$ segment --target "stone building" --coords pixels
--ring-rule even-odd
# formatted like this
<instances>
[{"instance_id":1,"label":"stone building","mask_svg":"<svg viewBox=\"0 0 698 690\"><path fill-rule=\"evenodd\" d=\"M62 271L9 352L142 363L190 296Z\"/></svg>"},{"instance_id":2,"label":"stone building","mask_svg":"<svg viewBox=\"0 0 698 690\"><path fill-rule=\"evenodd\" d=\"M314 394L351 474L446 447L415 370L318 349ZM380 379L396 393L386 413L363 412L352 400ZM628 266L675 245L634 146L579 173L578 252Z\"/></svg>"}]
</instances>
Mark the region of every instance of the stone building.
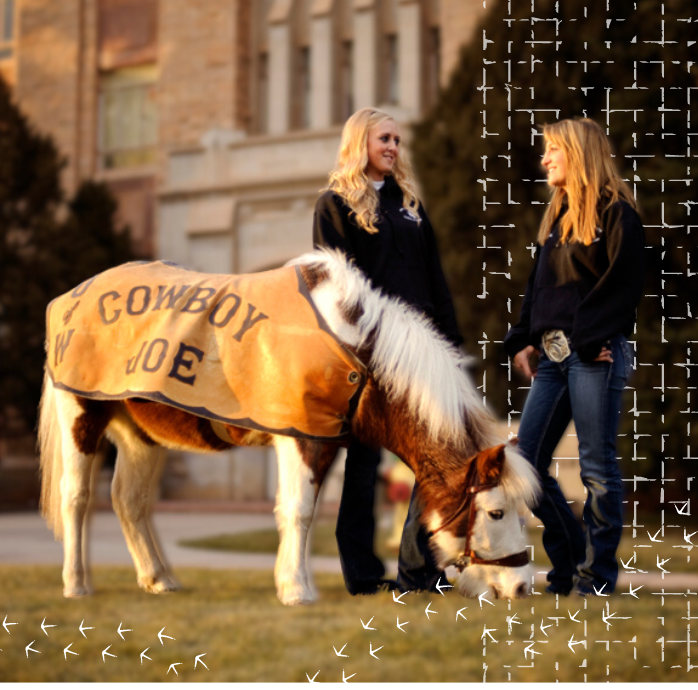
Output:
<instances>
[{"instance_id":1,"label":"stone building","mask_svg":"<svg viewBox=\"0 0 698 690\"><path fill-rule=\"evenodd\" d=\"M310 248L313 205L335 159L342 123L354 110L371 104L386 109L403 125L420 117L434 102L440 85L446 82L462 45L471 39L485 2L471 0L0 0L0 72L13 85L18 102L39 129L52 135L68 160L63 183L69 192L87 177L106 181L120 202L121 218L131 226L136 249L144 255L170 259L198 270L220 273L245 273L276 267ZM210 458L182 454L169 462L165 485L168 495L248 499L272 497L275 490L275 464L265 451L242 449Z\"/></svg>"}]
</instances>

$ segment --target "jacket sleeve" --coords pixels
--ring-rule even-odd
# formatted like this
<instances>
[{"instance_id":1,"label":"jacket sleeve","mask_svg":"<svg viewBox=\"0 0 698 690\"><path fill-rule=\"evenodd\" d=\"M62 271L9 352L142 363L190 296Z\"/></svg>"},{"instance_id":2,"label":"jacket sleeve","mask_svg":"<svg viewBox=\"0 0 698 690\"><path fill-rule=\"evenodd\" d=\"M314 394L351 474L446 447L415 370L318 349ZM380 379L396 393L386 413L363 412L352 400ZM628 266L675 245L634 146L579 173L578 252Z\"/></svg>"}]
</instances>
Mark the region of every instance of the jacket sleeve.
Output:
<instances>
[{"instance_id":1,"label":"jacket sleeve","mask_svg":"<svg viewBox=\"0 0 698 690\"><path fill-rule=\"evenodd\" d=\"M316 204L314 213L313 226L313 243L316 248L338 249L345 253L349 259L354 258L354 249L351 241L347 214L339 205L339 200L335 194L328 191L321 195Z\"/></svg>"},{"instance_id":2,"label":"jacket sleeve","mask_svg":"<svg viewBox=\"0 0 698 690\"><path fill-rule=\"evenodd\" d=\"M531 310L535 280L538 267L541 250L540 246L537 247L533 267L527 283L518 323L511 327L507 333L504 340L504 346L506 351L510 358L514 358L516 354L528 346L532 344L531 339L530 326Z\"/></svg>"},{"instance_id":3,"label":"jacket sleeve","mask_svg":"<svg viewBox=\"0 0 698 690\"><path fill-rule=\"evenodd\" d=\"M434 307L434 320L441 333L454 345L458 346L463 343L463 339L459 332L453 302L443 272L440 260L434 232L426 213L420 208L427 250L427 263Z\"/></svg>"},{"instance_id":4,"label":"jacket sleeve","mask_svg":"<svg viewBox=\"0 0 698 690\"><path fill-rule=\"evenodd\" d=\"M644 230L638 215L630 205L620 201L604 213L603 221L609 264L608 268L577 309L571 336L571 341L581 360L587 362L594 360L598 355L603 345L611 338L619 334L625 325L634 322L635 312L642 293L644 278L643 262L644 246Z\"/></svg>"}]
</instances>

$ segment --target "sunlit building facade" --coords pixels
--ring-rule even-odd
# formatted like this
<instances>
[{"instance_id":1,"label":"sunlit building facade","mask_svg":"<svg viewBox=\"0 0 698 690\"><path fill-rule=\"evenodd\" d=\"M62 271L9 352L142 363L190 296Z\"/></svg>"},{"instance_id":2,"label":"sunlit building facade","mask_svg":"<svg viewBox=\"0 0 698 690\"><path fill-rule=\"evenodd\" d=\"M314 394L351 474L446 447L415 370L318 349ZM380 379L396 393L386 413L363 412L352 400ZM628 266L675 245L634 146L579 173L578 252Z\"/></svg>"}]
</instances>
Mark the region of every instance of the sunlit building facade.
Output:
<instances>
[{"instance_id":1,"label":"sunlit building facade","mask_svg":"<svg viewBox=\"0 0 698 690\"><path fill-rule=\"evenodd\" d=\"M85 178L106 181L119 201L122 221L130 225L135 249L142 255L170 259L198 270L220 273L244 273L276 267L310 248L313 204L335 160L342 124L355 109L371 105L384 108L405 126L420 117L435 103L439 87L446 82L463 44L471 40L485 3L477 0L0 0L0 74L12 84L18 102L39 130L51 134L67 159L63 183L70 192ZM167 496L246 499L271 499L276 487L275 463L266 451L242 449L208 458L183 454L169 462L164 485Z\"/></svg>"}]
</instances>

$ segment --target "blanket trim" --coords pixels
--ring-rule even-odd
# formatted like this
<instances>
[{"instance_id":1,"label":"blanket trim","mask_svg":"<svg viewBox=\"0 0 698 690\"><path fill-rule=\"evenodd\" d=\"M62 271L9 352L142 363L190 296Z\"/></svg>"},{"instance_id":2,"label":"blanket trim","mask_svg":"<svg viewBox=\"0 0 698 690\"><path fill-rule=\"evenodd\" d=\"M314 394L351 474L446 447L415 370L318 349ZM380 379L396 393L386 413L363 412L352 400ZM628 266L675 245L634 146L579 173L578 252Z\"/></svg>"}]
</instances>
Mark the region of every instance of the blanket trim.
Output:
<instances>
[{"instance_id":1,"label":"blanket trim","mask_svg":"<svg viewBox=\"0 0 698 690\"><path fill-rule=\"evenodd\" d=\"M307 434L293 427L275 429L261 425L248 418L234 419L219 416L202 407L189 407L173 401L159 392L125 391L121 394L111 395L98 391L84 392L74 389L64 384L55 382L52 372L48 370L49 375L55 388L75 395L82 398L105 401L121 401L129 399L141 399L156 403L164 404L202 418L236 427L278 435L317 441L344 441L350 434L350 417L346 418L342 426L342 432L335 436L319 436Z\"/></svg>"}]
</instances>

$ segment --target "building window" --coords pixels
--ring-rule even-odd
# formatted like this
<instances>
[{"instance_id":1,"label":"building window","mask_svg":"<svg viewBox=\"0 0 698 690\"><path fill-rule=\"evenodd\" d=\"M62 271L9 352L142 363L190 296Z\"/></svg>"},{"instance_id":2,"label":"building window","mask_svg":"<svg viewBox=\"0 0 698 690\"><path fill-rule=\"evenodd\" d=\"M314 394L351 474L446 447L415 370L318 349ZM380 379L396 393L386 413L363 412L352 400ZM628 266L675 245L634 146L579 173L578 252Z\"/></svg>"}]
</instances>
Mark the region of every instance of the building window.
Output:
<instances>
[{"instance_id":1,"label":"building window","mask_svg":"<svg viewBox=\"0 0 698 690\"><path fill-rule=\"evenodd\" d=\"M145 166L156 162L157 128L157 113L156 96L157 70L154 64L118 70L104 74L100 80L100 162L103 169Z\"/></svg>"},{"instance_id":2,"label":"building window","mask_svg":"<svg viewBox=\"0 0 698 690\"><path fill-rule=\"evenodd\" d=\"M343 41L340 45L339 49L338 72L339 105L338 122L345 122L354 112L353 86L354 82L353 41Z\"/></svg>"},{"instance_id":3,"label":"building window","mask_svg":"<svg viewBox=\"0 0 698 690\"><path fill-rule=\"evenodd\" d=\"M396 105L399 100L399 73L398 50L398 36L395 34L387 34L384 39L384 63L385 67L384 86L384 103Z\"/></svg>"},{"instance_id":4,"label":"building window","mask_svg":"<svg viewBox=\"0 0 698 690\"><path fill-rule=\"evenodd\" d=\"M311 76L310 47L300 47L297 51L296 57L295 84L293 96L293 126L297 129L308 129L310 125L311 97Z\"/></svg>"},{"instance_id":5,"label":"building window","mask_svg":"<svg viewBox=\"0 0 698 690\"><path fill-rule=\"evenodd\" d=\"M426 33L426 63L425 98L427 109L436 104L440 89L441 65L441 39L439 27L431 27Z\"/></svg>"},{"instance_id":6,"label":"building window","mask_svg":"<svg viewBox=\"0 0 698 690\"><path fill-rule=\"evenodd\" d=\"M15 5L14 0L0 0L0 60L8 59L13 56L14 49L13 45L15 17Z\"/></svg>"},{"instance_id":7,"label":"building window","mask_svg":"<svg viewBox=\"0 0 698 690\"><path fill-rule=\"evenodd\" d=\"M257 129L258 133L268 133L269 116L269 57L268 53L264 52L259 54L257 68L257 82L256 87L257 91L256 108Z\"/></svg>"}]
</instances>

